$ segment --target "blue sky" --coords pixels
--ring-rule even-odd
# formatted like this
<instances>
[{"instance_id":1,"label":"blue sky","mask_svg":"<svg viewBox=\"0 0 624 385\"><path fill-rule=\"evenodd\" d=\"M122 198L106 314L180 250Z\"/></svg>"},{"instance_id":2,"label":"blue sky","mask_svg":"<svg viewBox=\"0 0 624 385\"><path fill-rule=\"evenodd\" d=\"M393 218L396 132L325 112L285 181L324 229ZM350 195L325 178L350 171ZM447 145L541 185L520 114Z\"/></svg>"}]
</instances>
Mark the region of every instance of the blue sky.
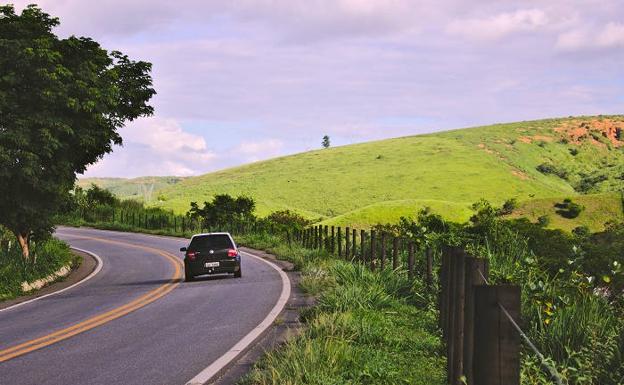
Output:
<instances>
[{"instance_id":1,"label":"blue sky","mask_svg":"<svg viewBox=\"0 0 624 385\"><path fill-rule=\"evenodd\" d=\"M536 1L484 0L340 0L116 1L55 0L39 2L42 8L62 21L56 32L62 37L72 34L92 37L106 48L120 50L134 59L152 61L154 82L158 94L153 100L156 115L129 124L121 130L125 143L88 170L86 176L194 175L262 159L318 148L323 135L328 134L336 145L492 123L571 115L622 113L624 84L624 2L617 0ZM15 2L18 9L31 1Z\"/></svg>"}]
</instances>

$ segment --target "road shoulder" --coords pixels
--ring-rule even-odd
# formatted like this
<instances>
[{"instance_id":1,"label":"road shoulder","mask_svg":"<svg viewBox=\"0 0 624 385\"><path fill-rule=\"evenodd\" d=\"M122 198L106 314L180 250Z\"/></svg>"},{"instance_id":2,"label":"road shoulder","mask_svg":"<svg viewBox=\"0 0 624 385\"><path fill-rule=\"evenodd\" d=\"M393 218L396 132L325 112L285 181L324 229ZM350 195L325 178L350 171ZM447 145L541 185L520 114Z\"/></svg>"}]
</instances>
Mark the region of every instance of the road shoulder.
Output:
<instances>
[{"instance_id":1,"label":"road shoulder","mask_svg":"<svg viewBox=\"0 0 624 385\"><path fill-rule=\"evenodd\" d=\"M86 253L72 249L72 253L79 256L81 261L79 265L73 269L67 276L32 293L4 301L0 302L0 310L8 308L27 301L51 294L69 287L81 281L87 277L96 269L98 262L94 257L87 253Z\"/></svg>"}]
</instances>

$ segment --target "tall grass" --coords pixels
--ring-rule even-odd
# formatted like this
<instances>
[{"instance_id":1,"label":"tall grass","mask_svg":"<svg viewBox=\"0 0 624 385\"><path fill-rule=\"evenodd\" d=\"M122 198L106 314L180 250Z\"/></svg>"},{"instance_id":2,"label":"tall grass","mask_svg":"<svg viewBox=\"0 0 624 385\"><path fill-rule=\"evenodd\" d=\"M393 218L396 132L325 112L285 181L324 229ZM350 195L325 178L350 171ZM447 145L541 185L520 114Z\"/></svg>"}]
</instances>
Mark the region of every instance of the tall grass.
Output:
<instances>
[{"instance_id":1,"label":"tall grass","mask_svg":"<svg viewBox=\"0 0 624 385\"><path fill-rule=\"evenodd\" d=\"M555 367L566 384L583 384L612 385L624 383L624 320L618 313L615 304L610 303L606 297L584 284L583 276L579 271L561 269L558 275L552 276L547 274L538 257L531 252L525 239L507 228L491 234L484 246L472 246L475 252L488 258L490 262L490 283L515 283L522 287L522 324L529 338L546 357L550 365ZM550 378L533 352L526 346L522 356L522 384L527 385L551 383Z\"/></svg>"},{"instance_id":2,"label":"tall grass","mask_svg":"<svg viewBox=\"0 0 624 385\"><path fill-rule=\"evenodd\" d=\"M413 287L404 274L388 269L373 273L365 266L331 258L323 252L302 249L296 246L290 248L278 238L269 236L252 236L240 241L252 247L264 246L278 255L299 263L302 269L302 288L318 298L317 305L305 314L307 325L304 333L264 357L241 383L262 385L275 384L417 384L428 385L443 384L446 378L445 360L442 351L441 341L437 331L435 312L415 306L412 293Z\"/></svg>"},{"instance_id":3,"label":"tall grass","mask_svg":"<svg viewBox=\"0 0 624 385\"><path fill-rule=\"evenodd\" d=\"M75 257L71 252L67 244L57 239L50 239L31 243L31 255L36 257L36 263L26 262L22 257L21 249L11 238L10 242L7 240L0 249L0 300L4 300L16 297L22 294L21 284L25 281L31 282L49 275L66 265L75 263Z\"/></svg>"}]
</instances>

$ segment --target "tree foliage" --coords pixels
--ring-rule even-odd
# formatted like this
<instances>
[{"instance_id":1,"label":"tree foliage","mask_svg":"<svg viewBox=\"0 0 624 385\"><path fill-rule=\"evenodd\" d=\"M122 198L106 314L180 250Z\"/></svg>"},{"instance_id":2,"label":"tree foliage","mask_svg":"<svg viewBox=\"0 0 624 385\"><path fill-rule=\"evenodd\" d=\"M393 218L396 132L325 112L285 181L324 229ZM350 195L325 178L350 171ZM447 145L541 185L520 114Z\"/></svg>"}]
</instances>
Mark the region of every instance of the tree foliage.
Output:
<instances>
[{"instance_id":1,"label":"tree foliage","mask_svg":"<svg viewBox=\"0 0 624 385\"><path fill-rule=\"evenodd\" d=\"M241 196L234 198L227 194L219 194L214 196L212 201L208 202L205 201L202 208L195 202L191 202L191 208L187 214L192 218L203 220L206 225L213 226L221 225L227 223L253 219L253 212L255 208L255 203L253 199L249 197Z\"/></svg>"},{"instance_id":2,"label":"tree foliage","mask_svg":"<svg viewBox=\"0 0 624 385\"><path fill-rule=\"evenodd\" d=\"M32 4L16 15L13 5L0 7L0 222L14 233L22 246L24 257L28 258L28 241L33 232L50 232L52 225L51 219L68 201L77 173L83 173L87 166L94 163L112 150L113 145L123 143L117 131L127 121L152 114L153 108L146 103L155 93L150 75L151 63L131 60L118 51L108 52L90 38L72 36L61 40L51 31L60 22Z\"/></svg>"},{"instance_id":3,"label":"tree foliage","mask_svg":"<svg viewBox=\"0 0 624 385\"><path fill-rule=\"evenodd\" d=\"M330 146L330 137L328 135L324 135L322 139L322 147L325 148L329 148Z\"/></svg>"},{"instance_id":4,"label":"tree foliage","mask_svg":"<svg viewBox=\"0 0 624 385\"><path fill-rule=\"evenodd\" d=\"M301 229L310 224L311 222L299 214L295 212L288 210L282 210L280 211L275 211L268 215L266 219L276 224L284 227L290 229Z\"/></svg>"}]
</instances>

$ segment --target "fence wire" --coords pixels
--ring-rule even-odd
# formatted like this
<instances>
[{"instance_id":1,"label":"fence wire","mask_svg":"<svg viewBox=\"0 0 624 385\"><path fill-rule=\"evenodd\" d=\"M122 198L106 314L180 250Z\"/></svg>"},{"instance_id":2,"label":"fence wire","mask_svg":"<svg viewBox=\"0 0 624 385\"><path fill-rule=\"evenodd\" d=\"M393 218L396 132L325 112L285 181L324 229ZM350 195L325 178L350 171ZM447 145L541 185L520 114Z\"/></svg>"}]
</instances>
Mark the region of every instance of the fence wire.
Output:
<instances>
[{"instance_id":1,"label":"fence wire","mask_svg":"<svg viewBox=\"0 0 624 385\"><path fill-rule=\"evenodd\" d=\"M557 385L563 385L562 379L556 368L551 365L547 361L544 355L540 352L532 341L528 337L513 318L506 308L502 304L498 303L498 305L504 314L525 342L527 344L540 360L542 365L546 368L551 376L554 380ZM477 269L478 273L486 284L489 285L489 282L480 269Z\"/></svg>"}]
</instances>

